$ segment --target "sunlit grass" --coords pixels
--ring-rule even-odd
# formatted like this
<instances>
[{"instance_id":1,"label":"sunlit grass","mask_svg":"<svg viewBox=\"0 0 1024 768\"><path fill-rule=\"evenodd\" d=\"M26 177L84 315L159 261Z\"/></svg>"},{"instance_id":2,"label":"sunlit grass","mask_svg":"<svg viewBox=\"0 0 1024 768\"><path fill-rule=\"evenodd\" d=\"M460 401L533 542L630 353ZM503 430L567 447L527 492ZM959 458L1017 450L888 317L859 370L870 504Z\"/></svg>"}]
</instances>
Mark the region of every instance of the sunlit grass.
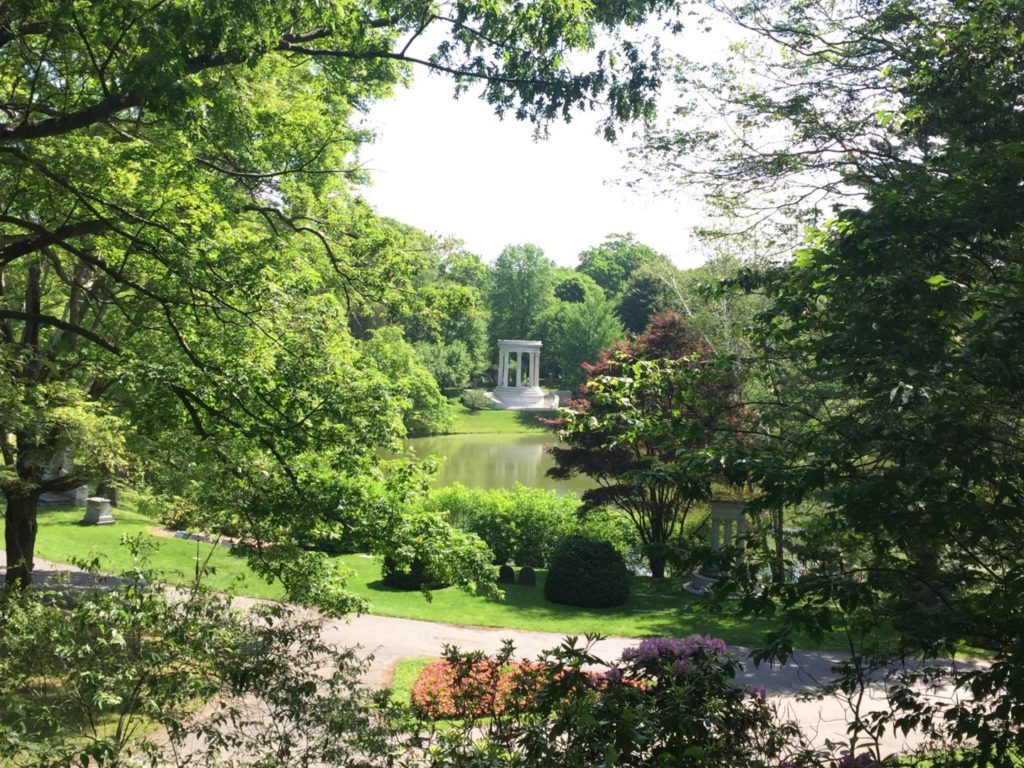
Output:
<instances>
[{"instance_id":1,"label":"sunlit grass","mask_svg":"<svg viewBox=\"0 0 1024 768\"><path fill-rule=\"evenodd\" d=\"M538 570L537 587L503 586L503 600L489 600L453 587L433 591L429 602L419 591L401 591L386 587L381 581L379 560L371 556L354 554L338 558L354 573L347 586L353 593L368 600L374 614L458 624L575 634L593 633L631 637L662 635L712 634L738 645L756 645L775 624L769 621L706 612L702 600L684 591L679 580L656 581L646 577L633 577L631 595L625 604L616 608L587 609L548 603L544 597L545 570ZM102 570L113 574L133 566L130 550L121 544L122 538L140 535L154 546L149 565L170 584L191 584L198 564L209 562L212 572L206 578L207 585L216 590L244 596L280 600L286 596L279 584L269 584L253 572L243 558L232 555L229 549L193 541L150 534L155 522L129 509L114 510L115 526L80 526L82 510L50 510L41 512L37 556L61 563L98 559ZM841 649L840 643L827 643L826 648Z\"/></svg>"},{"instance_id":2,"label":"sunlit grass","mask_svg":"<svg viewBox=\"0 0 1024 768\"><path fill-rule=\"evenodd\" d=\"M540 422L539 419L555 417L555 411L521 411L490 409L472 412L460 403L455 402L452 407L455 414L452 425L449 430L449 434L474 434L519 433L525 434L550 432L550 428Z\"/></svg>"}]
</instances>

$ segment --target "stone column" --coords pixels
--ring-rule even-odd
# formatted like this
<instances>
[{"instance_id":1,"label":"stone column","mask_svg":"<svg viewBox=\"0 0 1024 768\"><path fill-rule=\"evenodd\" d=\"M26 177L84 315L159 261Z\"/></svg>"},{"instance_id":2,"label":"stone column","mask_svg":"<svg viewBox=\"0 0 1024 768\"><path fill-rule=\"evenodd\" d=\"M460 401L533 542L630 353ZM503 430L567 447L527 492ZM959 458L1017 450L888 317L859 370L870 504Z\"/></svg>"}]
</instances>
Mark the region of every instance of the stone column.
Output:
<instances>
[{"instance_id":1,"label":"stone column","mask_svg":"<svg viewBox=\"0 0 1024 768\"><path fill-rule=\"evenodd\" d=\"M522 385L522 352L516 352L517 358L516 381L515 386L519 389Z\"/></svg>"},{"instance_id":2,"label":"stone column","mask_svg":"<svg viewBox=\"0 0 1024 768\"><path fill-rule=\"evenodd\" d=\"M535 387L539 386L539 353L535 353L531 355L531 367L530 386Z\"/></svg>"},{"instance_id":3,"label":"stone column","mask_svg":"<svg viewBox=\"0 0 1024 768\"><path fill-rule=\"evenodd\" d=\"M716 518L712 518L711 523L711 546L712 550L717 550L720 546L720 520Z\"/></svg>"},{"instance_id":4,"label":"stone column","mask_svg":"<svg viewBox=\"0 0 1024 768\"><path fill-rule=\"evenodd\" d=\"M497 376L496 387L505 387L506 382L507 353L503 350L499 350L499 358Z\"/></svg>"}]
</instances>

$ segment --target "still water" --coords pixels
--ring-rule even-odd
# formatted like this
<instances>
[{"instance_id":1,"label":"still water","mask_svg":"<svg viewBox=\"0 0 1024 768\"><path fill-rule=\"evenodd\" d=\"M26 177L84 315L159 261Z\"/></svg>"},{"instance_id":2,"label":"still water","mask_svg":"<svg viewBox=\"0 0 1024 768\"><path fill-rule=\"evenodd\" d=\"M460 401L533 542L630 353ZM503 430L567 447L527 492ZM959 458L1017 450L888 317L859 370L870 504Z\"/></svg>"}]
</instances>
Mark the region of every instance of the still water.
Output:
<instances>
[{"instance_id":1,"label":"still water","mask_svg":"<svg viewBox=\"0 0 1024 768\"><path fill-rule=\"evenodd\" d=\"M593 485L588 479L577 477L564 481L548 478L545 472L555 464L546 450L556 442L549 434L457 434L407 440L405 444L419 458L433 457L439 461L439 468L433 486L442 487L457 482L469 487L488 488L511 488L517 483L530 487L554 489L560 493L579 493Z\"/></svg>"}]
</instances>

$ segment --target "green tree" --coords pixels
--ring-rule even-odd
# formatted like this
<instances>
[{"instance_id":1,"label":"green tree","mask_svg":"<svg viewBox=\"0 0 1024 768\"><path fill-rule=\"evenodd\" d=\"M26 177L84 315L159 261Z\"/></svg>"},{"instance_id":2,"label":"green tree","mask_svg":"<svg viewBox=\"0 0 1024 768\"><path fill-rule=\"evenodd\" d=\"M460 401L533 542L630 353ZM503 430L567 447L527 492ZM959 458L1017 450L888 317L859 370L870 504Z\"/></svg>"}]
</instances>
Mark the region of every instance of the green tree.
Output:
<instances>
[{"instance_id":1,"label":"green tree","mask_svg":"<svg viewBox=\"0 0 1024 768\"><path fill-rule=\"evenodd\" d=\"M621 294L630 280L641 267L672 266L667 258L652 248L637 241L632 233L608 235L602 244L586 250L579 255L577 271L590 277L604 290L607 296L614 298Z\"/></svg>"},{"instance_id":2,"label":"green tree","mask_svg":"<svg viewBox=\"0 0 1024 768\"><path fill-rule=\"evenodd\" d=\"M949 747L948 765L1008 764L1020 744L1024 675L1021 651L1024 510L1021 419L1022 335L1024 160L1018 141L1024 129L1020 5L955 0L937 3L912 1L854 5L757 4L732 11L743 24L786 46L758 88L735 87L719 93L749 118L746 127L777 126L796 141L778 142L764 155L756 143L721 169L724 177L746 159L751 163L735 182L756 188L814 172L826 201L854 193L858 204L841 207L831 220L811 232L790 263L740 275L737 282L767 295L768 305L758 319L754 348L763 351L770 391L759 406L771 449L744 458L774 505L814 499L823 507L812 532L820 563L805 580L773 588L793 630L819 632L846 627L854 655L843 684L855 686L869 660L953 654L961 642L985 646L995 655L991 666L933 673L963 695L958 704L938 703L922 698L915 673L895 674L899 687L889 714L854 723L851 736L864 739L884 728L918 728ZM879 625L896 628L897 640L889 644L874 631ZM787 631L771 650L784 656L793 637Z\"/></svg>"},{"instance_id":3,"label":"green tree","mask_svg":"<svg viewBox=\"0 0 1024 768\"><path fill-rule=\"evenodd\" d=\"M409 435L418 436L443 433L450 426L452 417L450 408L431 372L421 361L415 348L404 339L401 328L391 326L377 329L363 346L370 364L391 382L396 393L407 401L401 407L405 428Z\"/></svg>"},{"instance_id":4,"label":"green tree","mask_svg":"<svg viewBox=\"0 0 1024 768\"><path fill-rule=\"evenodd\" d=\"M488 300L491 315L490 336L493 344L499 339L530 339L536 331L538 318L546 311L553 301L553 262L545 256L540 248L531 244L507 246L494 262L491 270Z\"/></svg>"},{"instance_id":5,"label":"green tree","mask_svg":"<svg viewBox=\"0 0 1024 768\"><path fill-rule=\"evenodd\" d=\"M642 333L656 315L666 310L676 308L677 298L667 278L648 269L642 268L628 280L617 302L616 313L627 330L634 333Z\"/></svg>"},{"instance_id":6,"label":"green tree","mask_svg":"<svg viewBox=\"0 0 1024 768\"><path fill-rule=\"evenodd\" d=\"M610 347L623 336L623 330L615 312L614 305L597 292L588 296L583 302L567 304L560 316L557 331L550 342L551 356L561 372L563 384L574 391L586 378L585 363L596 363L602 351Z\"/></svg>"},{"instance_id":7,"label":"green tree","mask_svg":"<svg viewBox=\"0 0 1024 768\"><path fill-rule=\"evenodd\" d=\"M362 177L353 153L365 136L348 124L351 114L390 91L415 62L453 76L457 93L476 80L496 112L544 124L593 99L609 105L606 134L620 121L652 115L660 63L620 35L609 36L613 50L595 51L596 32L638 25L672 3L644 2L592 7L559 2L535 5L463 3L450 13L428 12L418 2L342 4L297 1L179 0L142 6L128 0L75 3L62 0L14 0L0 8L0 79L5 83L0 126L0 422L9 582L31 579L38 495L122 472L128 453L147 462L148 476L189 491L217 510L277 510L267 531L283 544L292 539L310 510L332 508L319 494L340 485L338 478L373 474L377 447L391 440L399 423L388 382L362 368L346 331L348 315L408 285L408 270L394 235L348 188ZM598 53L592 68L570 69L562 52ZM52 473L61 454L68 458L66 473ZM300 498L289 518L282 500ZM417 47L432 38L434 51Z\"/></svg>"}]
</instances>

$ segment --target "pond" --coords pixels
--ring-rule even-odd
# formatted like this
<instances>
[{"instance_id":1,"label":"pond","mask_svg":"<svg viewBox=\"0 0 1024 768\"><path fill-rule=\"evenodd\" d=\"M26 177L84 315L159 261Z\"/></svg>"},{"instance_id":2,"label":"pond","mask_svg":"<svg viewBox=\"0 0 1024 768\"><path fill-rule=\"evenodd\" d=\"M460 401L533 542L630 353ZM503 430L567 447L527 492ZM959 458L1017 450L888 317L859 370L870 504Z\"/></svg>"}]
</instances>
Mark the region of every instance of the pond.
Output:
<instances>
[{"instance_id":1,"label":"pond","mask_svg":"<svg viewBox=\"0 0 1024 768\"><path fill-rule=\"evenodd\" d=\"M562 493L580 493L593 485L587 478L576 477L565 481L550 479L545 472L555 464L546 450L556 442L550 434L457 434L411 439L404 443L419 458L433 457L439 461L439 468L433 484L437 488L458 482L468 487L487 488L511 488L517 483L530 487L552 489Z\"/></svg>"}]
</instances>

